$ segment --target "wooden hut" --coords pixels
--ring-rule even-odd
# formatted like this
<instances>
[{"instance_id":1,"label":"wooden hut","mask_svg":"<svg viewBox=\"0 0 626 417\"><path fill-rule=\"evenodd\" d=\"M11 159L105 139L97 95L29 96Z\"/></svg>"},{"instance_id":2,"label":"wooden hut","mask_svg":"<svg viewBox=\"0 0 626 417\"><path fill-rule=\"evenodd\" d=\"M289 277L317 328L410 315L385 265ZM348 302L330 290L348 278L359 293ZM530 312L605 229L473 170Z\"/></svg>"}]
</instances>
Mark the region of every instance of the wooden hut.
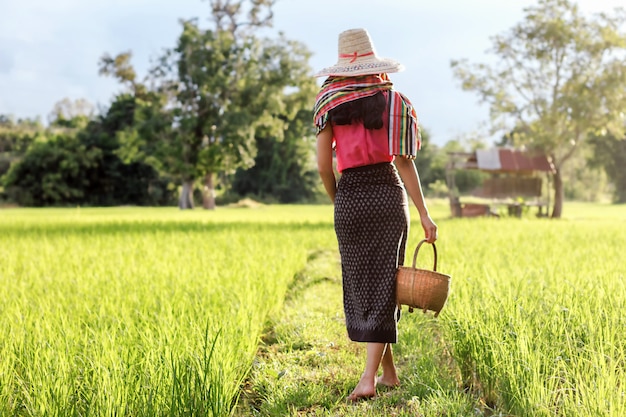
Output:
<instances>
[{"instance_id":1,"label":"wooden hut","mask_svg":"<svg viewBox=\"0 0 626 417\"><path fill-rule=\"evenodd\" d=\"M450 191L450 204L453 217L470 217L486 215L498 215L498 206L506 206L509 215L521 216L523 208L529 206L537 206L539 216L547 215L550 202L548 192L544 198L543 191L543 177L550 181L550 174L554 172L554 167L548 157L544 155L506 148L494 148L472 152L449 152L449 161L447 167L447 184ZM454 195L455 186L454 181L454 171L469 169L478 170L489 174L480 187L472 191L468 197L472 197L471 202L462 200L465 198Z\"/></svg>"}]
</instances>

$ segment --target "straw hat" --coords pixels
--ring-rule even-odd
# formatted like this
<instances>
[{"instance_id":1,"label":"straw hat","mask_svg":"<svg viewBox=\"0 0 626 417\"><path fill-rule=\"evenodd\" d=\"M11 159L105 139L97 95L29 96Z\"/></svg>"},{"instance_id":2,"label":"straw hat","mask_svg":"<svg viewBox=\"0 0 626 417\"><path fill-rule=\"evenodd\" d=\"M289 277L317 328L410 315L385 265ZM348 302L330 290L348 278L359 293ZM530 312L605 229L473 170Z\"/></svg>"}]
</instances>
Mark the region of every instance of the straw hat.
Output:
<instances>
[{"instance_id":1,"label":"straw hat","mask_svg":"<svg viewBox=\"0 0 626 417\"><path fill-rule=\"evenodd\" d=\"M386 73L390 73L402 71L405 68L397 61L390 59L378 57L375 50L371 37L365 29L351 29L340 33L338 43L338 62L333 66L325 68L315 74L314 77L329 76L353 76Z\"/></svg>"}]
</instances>

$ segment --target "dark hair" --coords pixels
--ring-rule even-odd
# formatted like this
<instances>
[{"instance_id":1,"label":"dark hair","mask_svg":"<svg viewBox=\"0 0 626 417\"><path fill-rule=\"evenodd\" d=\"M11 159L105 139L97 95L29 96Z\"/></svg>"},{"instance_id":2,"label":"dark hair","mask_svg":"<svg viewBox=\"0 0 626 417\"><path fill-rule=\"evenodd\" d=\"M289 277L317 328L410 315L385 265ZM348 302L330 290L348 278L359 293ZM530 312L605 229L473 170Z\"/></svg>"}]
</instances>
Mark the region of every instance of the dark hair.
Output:
<instances>
[{"instance_id":1,"label":"dark hair","mask_svg":"<svg viewBox=\"0 0 626 417\"><path fill-rule=\"evenodd\" d=\"M354 122L362 122L366 129L379 129L383 127L383 113L386 106L386 99L381 91L372 96L359 99L342 104L329 112L329 120L336 125L348 125Z\"/></svg>"}]
</instances>

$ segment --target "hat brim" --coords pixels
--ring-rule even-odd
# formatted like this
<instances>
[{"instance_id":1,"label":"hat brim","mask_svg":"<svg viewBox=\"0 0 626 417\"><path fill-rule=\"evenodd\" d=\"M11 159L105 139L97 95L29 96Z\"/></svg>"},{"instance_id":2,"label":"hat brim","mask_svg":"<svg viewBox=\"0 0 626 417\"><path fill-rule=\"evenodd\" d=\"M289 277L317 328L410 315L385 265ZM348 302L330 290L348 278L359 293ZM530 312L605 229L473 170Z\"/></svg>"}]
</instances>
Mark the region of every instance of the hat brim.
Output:
<instances>
[{"instance_id":1,"label":"hat brim","mask_svg":"<svg viewBox=\"0 0 626 417\"><path fill-rule=\"evenodd\" d=\"M400 72L404 70L404 66L398 62L390 59L378 59L375 61L357 63L353 65L341 65L337 64L323 69L314 74L314 77L331 76L353 76Z\"/></svg>"}]
</instances>

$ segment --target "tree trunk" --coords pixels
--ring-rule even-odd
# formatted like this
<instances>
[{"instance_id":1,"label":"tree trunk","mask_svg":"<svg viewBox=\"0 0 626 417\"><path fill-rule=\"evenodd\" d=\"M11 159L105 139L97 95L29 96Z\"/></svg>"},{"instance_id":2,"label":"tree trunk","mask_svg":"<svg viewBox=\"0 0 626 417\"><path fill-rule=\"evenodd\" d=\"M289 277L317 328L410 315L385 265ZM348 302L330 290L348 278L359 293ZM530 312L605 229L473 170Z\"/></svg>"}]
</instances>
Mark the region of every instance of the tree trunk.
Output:
<instances>
[{"instance_id":1,"label":"tree trunk","mask_svg":"<svg viewBox=\"0 0 626 417\"><path fill-rule=\"evenodd\" d=\"M193 196L193 181L187 180L183 181L182 190L181 194L179 198L179 207L181 210L190 209L194 209Z\"/></svg>"},{"instance_id":2,"label":"tree trunk","mask_svg":"<svg viewBox=\"0 0 626 417\"><path fill-rule=\"evenodd\" d=\"M558 167L555 172L553 176L554 182L554 202L553 211L551 217L554 218L561 218L563 206L564 194L564 189L563 182L561 174L560 167Z\"/></svg>"},{"instance_id":3,"label":"tree trunk","mask_svg":"<svg viewBox=\"0 0 626 417\"><path fill-rule=\"evenodd\" d=\"M215 192L213 180L213 173L207 173L205 177L205 183L203 189L203 209L214 210L216 206L215 201Z\"/></svg>"}]
</instances>

